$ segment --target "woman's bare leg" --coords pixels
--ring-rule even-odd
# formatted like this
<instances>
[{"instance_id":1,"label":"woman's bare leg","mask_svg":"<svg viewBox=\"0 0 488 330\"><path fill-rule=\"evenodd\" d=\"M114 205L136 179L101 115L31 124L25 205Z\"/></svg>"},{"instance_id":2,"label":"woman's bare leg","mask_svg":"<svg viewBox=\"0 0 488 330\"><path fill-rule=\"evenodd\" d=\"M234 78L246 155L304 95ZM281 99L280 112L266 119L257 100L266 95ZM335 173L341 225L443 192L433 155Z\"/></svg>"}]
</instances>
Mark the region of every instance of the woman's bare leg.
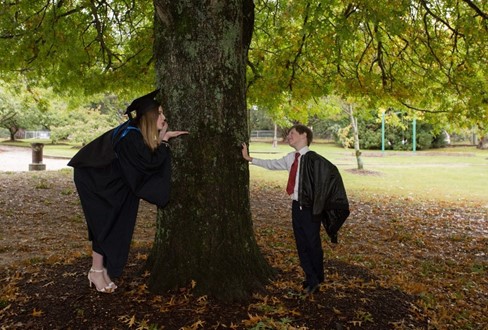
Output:
<instances>
[{"instance_id":1,"label":"woman's bare leg","mask_svg":"<svg viewBox=\"0 0 488 330\"><path fill-rule=\"evenodd\" d=\"M105 273L103 265L103 255L102 255L94 251L92 253L92 265L91 269L88 274L89 281L95 285L98 291L103 292L111 292L112 288L108 284L108 283L105 279Z\"/></svg>"}]
</instances>

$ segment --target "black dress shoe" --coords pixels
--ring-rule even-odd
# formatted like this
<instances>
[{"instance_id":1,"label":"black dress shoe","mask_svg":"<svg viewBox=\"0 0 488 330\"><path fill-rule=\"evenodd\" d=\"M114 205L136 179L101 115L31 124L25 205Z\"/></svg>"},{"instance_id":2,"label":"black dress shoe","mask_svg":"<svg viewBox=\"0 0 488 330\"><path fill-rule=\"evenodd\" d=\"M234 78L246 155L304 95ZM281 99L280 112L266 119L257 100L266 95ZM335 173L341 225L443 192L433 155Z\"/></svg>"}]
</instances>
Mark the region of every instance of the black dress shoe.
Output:
<instances>
[{"instance_id":1,"label":"black dress shoe","mask_svg":"<svg viewBox=\"0 0 488 330\"><path fill-rule=\"evenodd\" d=\"M310 295L316 292L317 291L318 291L320 284L318 283L314 285L310 285L305 288L305 294Z\"/></svg>"},{"instance_id":2,"label":"black dress shoe","mask_svg":"<svg viewBox=\"0 0 488 330\"><path fill-rule=\"evenodd\" d=\"M331 243L337 244L338 242L338 238L337 233L333 233L335 234L330 235Z\"/></svg>"}]
</instances>

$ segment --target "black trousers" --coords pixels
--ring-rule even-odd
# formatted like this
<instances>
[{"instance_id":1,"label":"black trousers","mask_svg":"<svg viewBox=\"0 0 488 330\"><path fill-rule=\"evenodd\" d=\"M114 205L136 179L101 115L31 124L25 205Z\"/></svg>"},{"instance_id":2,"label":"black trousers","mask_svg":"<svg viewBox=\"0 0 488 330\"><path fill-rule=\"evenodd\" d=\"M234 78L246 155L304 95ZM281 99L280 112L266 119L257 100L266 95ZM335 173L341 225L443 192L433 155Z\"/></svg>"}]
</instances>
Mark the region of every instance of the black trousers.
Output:
<instances>
[{"instance_id":1,"label":"black trousers","mask_svg":"<svg viewBox=\"0 0 488 330\"><path fill-rule=\"evenodd\" d=\"M301 207L297 201L293 201L292 206L292 223L296 244L298 255L300 260L300 264L305 274L306 285L310 286L314 286L324 281L323 251L322 247L320 234L321 222L313 220L312 212L311 208Z\"/></svg>"}]
</instances>

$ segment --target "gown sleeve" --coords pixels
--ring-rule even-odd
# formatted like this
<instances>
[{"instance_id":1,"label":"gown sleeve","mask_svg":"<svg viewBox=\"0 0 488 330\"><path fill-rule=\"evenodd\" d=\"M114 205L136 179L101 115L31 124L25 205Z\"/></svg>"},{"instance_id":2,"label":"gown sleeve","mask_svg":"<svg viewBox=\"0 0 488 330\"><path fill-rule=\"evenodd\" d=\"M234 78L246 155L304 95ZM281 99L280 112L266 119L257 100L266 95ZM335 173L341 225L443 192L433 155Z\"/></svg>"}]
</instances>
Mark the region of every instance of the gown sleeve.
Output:
<instances>
[{"instance_id":1,"label":"gown sleeve","mask_svg":"<svg viewBox=\"0 0 488 330\"><path fill-rule=\"evenodd\" d=\"M171 167L171 155L170 150L167 146L161 145L153 152L145 145L141 133L137 131L131 131L115 146L115 153L121 169L123 178L135 195L153 204L163 207L168 203L170 191Z\"/></svg>"}]
</instances>

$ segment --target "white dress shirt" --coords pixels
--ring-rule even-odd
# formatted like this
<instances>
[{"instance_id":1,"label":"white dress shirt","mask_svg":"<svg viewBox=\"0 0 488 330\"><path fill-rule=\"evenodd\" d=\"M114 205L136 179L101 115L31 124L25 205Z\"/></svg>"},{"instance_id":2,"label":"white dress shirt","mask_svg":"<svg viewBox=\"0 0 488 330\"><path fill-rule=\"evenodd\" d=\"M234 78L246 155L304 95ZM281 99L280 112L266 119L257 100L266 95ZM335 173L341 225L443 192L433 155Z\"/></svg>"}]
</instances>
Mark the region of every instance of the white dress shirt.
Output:
<instances>
[{"instance_id":1,"label":"white dress shirt","mask_svg":"<svg viewBox=\"0 0 488 330\"><path fill-rule=\"evenodd\" d=\"M283 157L278 159L264 159L252 158L252 164L258 166L271 170L285 170L290 171L292 165L295 159L295 153L298 151L294 151L289 153ZM294 191L290 197L294 200L298 200L299 172L297 169ZM298 160L298 170L300 167L301 157L309 151L309 147L306 146L299 150L300 156Z\"/></svg>"}]
</instances>

